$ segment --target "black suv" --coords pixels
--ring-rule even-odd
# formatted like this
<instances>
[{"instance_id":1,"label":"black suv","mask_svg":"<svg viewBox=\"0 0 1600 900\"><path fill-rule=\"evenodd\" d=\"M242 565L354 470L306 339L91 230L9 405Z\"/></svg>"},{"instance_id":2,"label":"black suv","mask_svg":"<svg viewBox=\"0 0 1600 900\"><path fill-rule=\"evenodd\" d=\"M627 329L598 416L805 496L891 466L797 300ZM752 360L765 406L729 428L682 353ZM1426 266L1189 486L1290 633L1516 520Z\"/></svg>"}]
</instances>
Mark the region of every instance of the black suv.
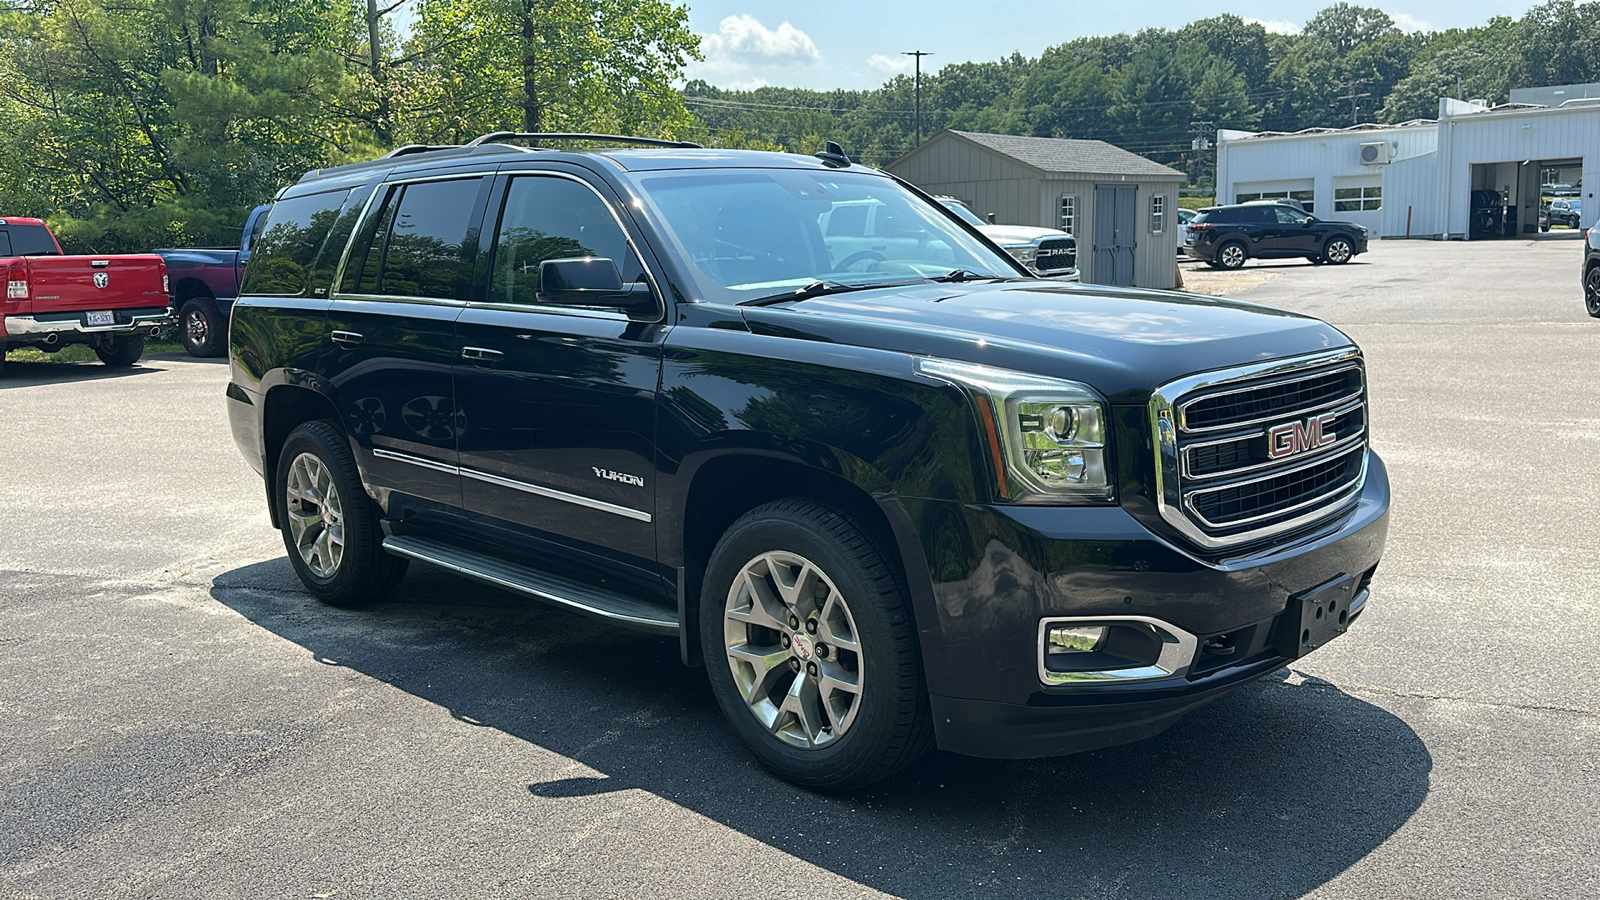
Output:
<instances>
[{"instance_id":1,"label":"black suv","mask_svg":"<svg viewBox=\"0 0 1600 900\"><path fill-rule=\"evenodd\" d=\"M1318 265L1326 262L1341 265L1368 249L1368 230L1354 223L1320 220L1303 211L1297 204L1284 201L1262 201L1203 209L1188 226L1185 250L1190 257L1202 260L1215 268L1238 269L1250 258L1269 259L1299 257Z\"/></svg>"},{"instance_id":2,"label":"black suv","mask_svg":"<svg viewBox=\"0 0 1600 900\"><path fill-rule=\"evenodd\" d=\"M1600 318L1600 225L1590 227L1585 232L1585 251L1582 274L1586 311L1592 317Z\"/></svg>"},{"instance_id":3,"label":"black suv","mask_svg":"<svg viewBox=\"0 0 1600 900\"><path fill-rule=\"evenodd\" d=\"M257 471L292 564L311 593L337 606L381 599L414 560L623 625L677 638L685 664L704 667L727 720L766 766L805 786L862 786L902 768L931 746L989 757L1033 757L1101 747L1157 734L1193 707L1281 667L1337 636L1363 611L1386 537L1389 491L1384 465L1368 447L1364 358L1344 334L1320 321L1247 303L1041 280L924 193L832 151L810 157L611 138L613 150L555 150L556 136L495 134L458 148L404 148L381 160L312 172L277 196L233 313L227 406L237 444ZM886 238L829 228L833 218L872 203L896 223Z\"/></svg>"}]
</instances>

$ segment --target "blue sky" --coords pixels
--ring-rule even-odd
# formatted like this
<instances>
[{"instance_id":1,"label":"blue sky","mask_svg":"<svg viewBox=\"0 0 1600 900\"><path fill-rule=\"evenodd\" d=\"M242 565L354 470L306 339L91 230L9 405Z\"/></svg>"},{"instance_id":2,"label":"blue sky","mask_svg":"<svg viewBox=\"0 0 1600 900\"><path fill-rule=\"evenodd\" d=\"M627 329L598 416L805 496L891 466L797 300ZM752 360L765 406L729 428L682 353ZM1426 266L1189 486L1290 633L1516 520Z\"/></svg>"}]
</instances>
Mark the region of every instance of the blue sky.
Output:
<instances>
[{"instance_id":1,"label":"blue sky","mask_svg":"<svg viewBox=\"0 0 1600 900\"><path fill-rule=\"evenodd\" d=\"M688 75L722 87L749 88L764 85L821 89L875 87L899 72L909 72L912 60L901 52L922 49L935 54L923 59L924 73L953 62L991 61L1016 51L1034 57L1047 47L1081 36L1134 32L1147 27L1177 28L1192 20L1228 12L1261 22L1271 31L1293 31L1334 0L1253 0L1220 4L1116 0L923 0L919 2L801 3L766 0L701 0L690 4L690 27L702 36L706 61L691 66ZM1382 8L1405 30L1431 30L1478 25L1497 15L1520 17L1534 4L1531 0L1379 0L1360 4Z\"/></svg>"}]
</instances>

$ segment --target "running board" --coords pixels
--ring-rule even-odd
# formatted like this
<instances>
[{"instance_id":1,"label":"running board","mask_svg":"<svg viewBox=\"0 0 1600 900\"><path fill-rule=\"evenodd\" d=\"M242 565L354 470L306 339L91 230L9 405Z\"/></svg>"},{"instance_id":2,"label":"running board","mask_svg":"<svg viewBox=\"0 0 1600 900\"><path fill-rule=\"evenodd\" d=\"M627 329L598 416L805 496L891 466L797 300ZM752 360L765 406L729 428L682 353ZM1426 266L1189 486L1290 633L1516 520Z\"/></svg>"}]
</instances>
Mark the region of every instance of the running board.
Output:
<instances>
[{"instance_id":1,"label":"running board","mask_svg":"<svg viewBox=\"0 0 1600 900\"><path fill-rule=\"evenodd\" d=\"M675 611L639 598L544 571L525 564L505 560L480 551L462 547L436 539L411 535L392 535L383 540L383 549L394 555L430 564L478 581L621 624L655 633L677 636L679 632L679 622Z\"/></svg>"}]
</instances>

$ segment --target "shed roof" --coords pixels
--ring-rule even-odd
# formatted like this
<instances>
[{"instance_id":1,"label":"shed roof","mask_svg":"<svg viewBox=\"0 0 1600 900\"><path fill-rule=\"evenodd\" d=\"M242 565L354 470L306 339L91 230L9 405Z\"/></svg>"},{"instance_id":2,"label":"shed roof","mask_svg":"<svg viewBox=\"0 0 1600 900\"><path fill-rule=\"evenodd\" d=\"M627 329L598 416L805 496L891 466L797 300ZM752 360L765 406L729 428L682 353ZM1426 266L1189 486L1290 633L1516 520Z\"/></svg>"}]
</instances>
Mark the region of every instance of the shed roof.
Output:
<instances>
[{"instance_id":1,"label":"shed roof","mask_svg":"<svg viewBox=\"0 0 1600 900\"><path fill-rule=\"evenodd\" d=\"M950 130L948 133L978 144L1047 173L1128 176L1144 178L1183 179L1183 173L1103 141L980 133Z\"/></svg>"}]
</instances>

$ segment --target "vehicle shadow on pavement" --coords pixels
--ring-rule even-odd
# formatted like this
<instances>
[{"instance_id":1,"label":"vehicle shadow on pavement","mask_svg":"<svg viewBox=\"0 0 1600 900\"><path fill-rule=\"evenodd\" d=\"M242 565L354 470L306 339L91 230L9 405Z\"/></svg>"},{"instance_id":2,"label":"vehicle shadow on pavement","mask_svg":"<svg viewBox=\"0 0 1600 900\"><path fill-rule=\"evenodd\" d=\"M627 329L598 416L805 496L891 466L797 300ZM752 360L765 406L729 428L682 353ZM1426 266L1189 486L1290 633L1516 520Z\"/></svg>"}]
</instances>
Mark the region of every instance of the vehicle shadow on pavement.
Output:
<instances>
[{"instance_id":1,"label":"vehicle shadow on pavement","mask_svg":"<svg viewBox=\"0 0 1600 900\"><path fill-rule=\"evenodd\" d=\"M900 896L964 896L976 893L1164 898L1297 896L1312 891L1371 852L1415 813L1427 794L1433 759L1419 737L1397 716L1317 680L1269 678L1192 713L1164 734L1137 744L1053 760L989 761L936 753L892 781L852 796L822 796L787 785L760 770L725 726L702 674L679 665L677 641L623 630L415 565L392 602L354 611L325 608L301 590L285 559L276 559L227 572L214 579L211 596L261 627L305 648L320 662L349 668L448 709L459 720L492 728L573 759L603 775L528 783L530 801L547 804L629 789L644 790L868 887Z\"/></svg>"},{"instance_id":2,"label":"vehicle shadow on pavement","mask_svg":"<svg viewBox=\"0 0 1600 900\"><path fill-rule=\"evenodd\" d=\"M156 373L159 369L136 365L132 367L111 367L95 362L74 363L7 361L0 370L0 390L54 384L84 382L127 377Z\"/></svg>"}]
</instances>

